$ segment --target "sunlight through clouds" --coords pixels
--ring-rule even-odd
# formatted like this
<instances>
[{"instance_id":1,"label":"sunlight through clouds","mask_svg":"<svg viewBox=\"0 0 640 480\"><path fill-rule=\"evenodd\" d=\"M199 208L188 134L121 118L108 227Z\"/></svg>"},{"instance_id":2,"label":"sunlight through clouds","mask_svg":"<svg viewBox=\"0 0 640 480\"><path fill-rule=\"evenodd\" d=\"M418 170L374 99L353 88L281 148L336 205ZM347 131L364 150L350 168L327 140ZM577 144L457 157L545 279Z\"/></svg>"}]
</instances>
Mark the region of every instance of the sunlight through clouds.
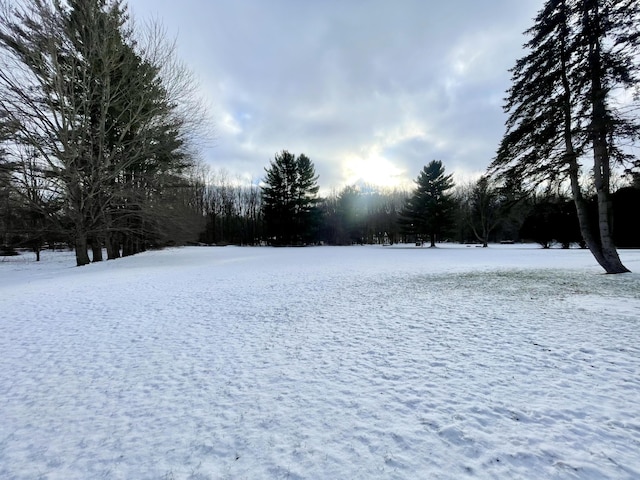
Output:
<instances>
[{"instance_id":1,"label":"sunlight through clouds","mask_svg":"<svg viewBox=\"0 0 640 480\"><path fill-rule=\"evenodd\" d=\"M432 159L442 160L449 170L481 171L487 167L505 130L501 101L509 82L508 70L522 53L523 33L542 4L542 0L512 0L437 2L407 0L400 5L382 0L362 2L300 2L296 0L227 2L128 0L133 13L139 20L156 16L176 38L178 53L196 73L213 111L216 145L203 153L203 159L215 168L223 167L260 177L273 154L283 149L307 155L314 161L322 189L339 188L355 180L388 184L411 183L422 167Z\"/></svg>"},{"instance_id":2,"label":"sunlight through clouds","mask_svg":"<svg viewBox=\"0 0 640 480\"><path fill-rule=\"evenodd\" d=\"M362 183L367 184L377 185L385 187L398 187L405 183L405 171L397 167L393 163L373 151L371 156L361 157L356 155L347 158L344 162L343 178L346 178L346 184L349 185Z\"/></svg>"}]
</instances>

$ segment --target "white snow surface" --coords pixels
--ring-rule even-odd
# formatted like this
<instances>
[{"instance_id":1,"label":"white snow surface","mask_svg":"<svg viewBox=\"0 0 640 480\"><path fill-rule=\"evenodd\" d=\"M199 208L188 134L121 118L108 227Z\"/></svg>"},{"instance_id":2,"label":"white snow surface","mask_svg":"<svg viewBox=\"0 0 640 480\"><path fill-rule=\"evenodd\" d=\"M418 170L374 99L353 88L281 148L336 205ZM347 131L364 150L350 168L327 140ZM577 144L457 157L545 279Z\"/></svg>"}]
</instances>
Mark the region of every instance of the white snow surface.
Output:
<instances>
[{"instance_id":1,"label":"white snow surface","mask_svg":"<svg viewBox=\"0 0 640 480\"><path fill-rule=\"evenodd\" d=\"M45 253L39 264L29 255L0 259L0 478L5 479L495 479L640 479L640 274L605 275L587 250L548 250L518 245L478 248L441 244L436 250L411 246L278 248L192 247L148 252L133 257L76 268L72 253ZM633 271L640 272L640 250L621 250L622 261Z\"/></svg>"}]
</instances>

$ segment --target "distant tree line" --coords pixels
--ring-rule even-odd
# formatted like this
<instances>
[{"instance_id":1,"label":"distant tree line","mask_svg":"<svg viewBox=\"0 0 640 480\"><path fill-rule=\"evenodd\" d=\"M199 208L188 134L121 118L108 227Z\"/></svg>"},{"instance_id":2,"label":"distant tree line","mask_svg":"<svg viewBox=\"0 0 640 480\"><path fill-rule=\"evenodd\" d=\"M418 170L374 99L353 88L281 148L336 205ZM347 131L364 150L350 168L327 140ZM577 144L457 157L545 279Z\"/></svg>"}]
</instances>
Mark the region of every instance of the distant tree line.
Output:
<instances>
[{"instance_id":1,"label":"distant tree line","mask_svg":"<svg viewBox=\"0 0 640 480\"><path fill-rule=\"evenodd\" d=\"M372 185L349 185L319 197L313 164L305 154L297 156L285 150L275 155L262 181L247 184L240 179L231 180L224 170L210 174L207 181L202 181L207 228L197 237L201 243L223 245L348 245L373 244L457 242L484 245L501 242L535 242L546 248L556 245L566 248L571 246L585 247L570 194L562 184L551 184L537 188L523 182L506 183L487 176L456 186L441 161L430 161L417 176L414 189L377 187ZM614 240L619 247L640 247L640 234L635 227L640 206L640 181L622 184L613 194ZM597 199L594 192L587 199L590 215L597 216ZM296 165L301 157L305 166L302 170Z\"/></svg>"},{"instance_id":2,"label":"distant tree line","mask_svg":"<svg viewBox=\"0 0 640 480\"><path fill-rule=\"evenodd\" d=\"M263 207L262 193L258 184L251 182L247 184L241 178L232 179L225 170L210 172L205 169L200 171L197 181L201 202L200 210L204 224L203 231L192 231L192 241L210 245L259 245L264 236Z\"/></svg>"}]
</instances>

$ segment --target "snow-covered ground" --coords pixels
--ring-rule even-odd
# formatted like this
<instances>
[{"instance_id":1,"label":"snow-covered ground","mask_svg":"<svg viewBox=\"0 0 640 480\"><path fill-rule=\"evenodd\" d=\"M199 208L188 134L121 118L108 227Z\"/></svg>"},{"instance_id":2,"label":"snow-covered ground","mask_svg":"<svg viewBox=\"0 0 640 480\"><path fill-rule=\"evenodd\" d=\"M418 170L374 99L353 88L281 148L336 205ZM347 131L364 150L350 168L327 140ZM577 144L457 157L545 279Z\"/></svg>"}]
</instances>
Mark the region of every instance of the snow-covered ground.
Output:
<instances>
[{"instance_id":1,"label":"snow-covered ground","mask_svg":"<svg viewBox=\"0 0 640 480\"><path fill-rule=\"evenodd\" d=\"M0 260L0 479L271 479L452 479L469 478L640 479L640 274L606 276L587 251L538 248L518 245L483 248L443 245L436 249L410 247L226 248L185 248L150 252L126 259L76 268L71 253L43 253L43 262L35 264L28 255ZM640 272L640 250L620 251L623 261L632 271Z\"/></svg>"}]
</instances>

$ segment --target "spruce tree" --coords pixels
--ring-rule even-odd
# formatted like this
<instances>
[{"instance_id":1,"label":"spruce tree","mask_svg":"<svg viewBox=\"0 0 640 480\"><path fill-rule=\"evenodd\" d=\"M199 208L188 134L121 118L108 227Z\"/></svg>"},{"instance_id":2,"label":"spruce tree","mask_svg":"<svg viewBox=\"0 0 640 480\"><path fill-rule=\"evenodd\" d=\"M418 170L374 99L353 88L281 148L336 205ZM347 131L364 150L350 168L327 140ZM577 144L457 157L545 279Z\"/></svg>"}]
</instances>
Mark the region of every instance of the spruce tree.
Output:
<instances>
[{"instance_id":1,"label":"spruce tree","mask_svg":"<svg viewBox=\"0 0 640 480\"><path fill-rule=\"evenodd\" d=\"M299 245L313 242L319 214L317 205L319 201L317 194L319 190L318 180L313 163L306 155L302 154L297 157L288 151L284 150L275 156L269 167L265 169L266 175L262 189L264 218L267 232L268 242L275 245Z\"/></svg>"},{"instance_id":2,"label":"spruce tree","mask_svg":"<svg viewBox=\"0 0 640 480\"><path fill-rule=\"evenodd\" d=\"M420 237L427 236L430 240L430 246L435 247L436 239L447 233L454 223L455 203L453 196L449 191L454 185L451 175L445 175L445 170L441 161L433 160L422 170L416 180L416 188L408 200L402 213L402 223L406 230Z\"/></svg>"}]
</instances>

